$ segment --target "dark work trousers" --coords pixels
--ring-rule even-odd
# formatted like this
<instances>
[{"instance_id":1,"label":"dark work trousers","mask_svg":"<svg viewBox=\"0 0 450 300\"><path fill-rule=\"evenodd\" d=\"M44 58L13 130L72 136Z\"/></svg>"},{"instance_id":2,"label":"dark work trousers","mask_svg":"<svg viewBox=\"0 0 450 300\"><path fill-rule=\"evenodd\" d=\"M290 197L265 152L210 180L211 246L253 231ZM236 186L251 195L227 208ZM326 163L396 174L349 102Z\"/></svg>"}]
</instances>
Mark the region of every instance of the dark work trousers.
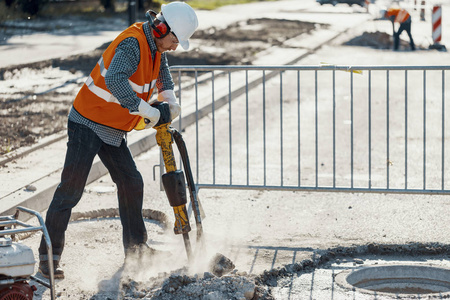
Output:
<instances>
[{"instance_id":1,"label":"dark work trousers","mask_svg":"<svg viewBox=\"0 0 450 300\"><path fill-rule=\"evenodd\" d=\"M409 19L402 23L401 23L398 30L394 35L394 50L398 50L399 46L400 38L400 34L404 31L406 31L408 35L410 40L410 44L411 50L415 50L415 46L411 33L411 18L407 18Z\"/></svg>"},{"instance_id":2,"label":"dark work trousers","mask_svg":"<svg viewBox=\"0 0 450 300\"><path fill-rule=\"evenodd\" d=\"M123 230L123 243L125 250L146 243L147 239L147 233L142 215L143 197L143 179L136 166L125 140L117 147L106 144L89 128L83 125L70 121L68 121L68 139L66 157L61 177L61 181L56 190L46 215L45 223L52 243L53 260L59 261L64 248L66 230L70 219L72 208L76 206L82 196L94 158L97 154L108 170L112 179L117 186L119 212ZM41 261L48 260L47 249L44 238L42 238L39 251Z\"/></svg>"}]
</instances>

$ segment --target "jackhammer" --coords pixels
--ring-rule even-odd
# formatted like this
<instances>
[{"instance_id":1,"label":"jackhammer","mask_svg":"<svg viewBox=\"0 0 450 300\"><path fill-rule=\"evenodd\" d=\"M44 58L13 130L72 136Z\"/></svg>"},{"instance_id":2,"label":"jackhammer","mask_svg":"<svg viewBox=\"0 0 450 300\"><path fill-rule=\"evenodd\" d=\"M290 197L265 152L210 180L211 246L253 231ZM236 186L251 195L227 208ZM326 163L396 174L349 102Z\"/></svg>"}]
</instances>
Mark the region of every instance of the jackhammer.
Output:
<instances>
[{"instance_id":1,"label":"jackhammer","mask_svg":"<svg viewBox=\"0 0 450 300\"><path fill-rule=\"evenodd\" d=\"M186 207L187 202L186 191L186 183L187 182L190 194L191 207L195 218L197 233L196 239L197 249L201 246L203 233L201 208L191 170L187 149L181 134L174 128L170 127L171 123L171 117L169 104L164 102L156 102L151 105L160 111L160 118L158 123L153 127L156 131L156 140L161 149L165 167L166 173L162 175L162 183L170 204L173 209L175 217L174 230L174 234L182 234L187 255L189 261L192 257L192 249L189 237L190 228L189 218ZM173 141L175 141L181 157L186 175L186 182L185 175L183 171L177 169L175 158L172 146Z\"/></svg>"}]
</instances>

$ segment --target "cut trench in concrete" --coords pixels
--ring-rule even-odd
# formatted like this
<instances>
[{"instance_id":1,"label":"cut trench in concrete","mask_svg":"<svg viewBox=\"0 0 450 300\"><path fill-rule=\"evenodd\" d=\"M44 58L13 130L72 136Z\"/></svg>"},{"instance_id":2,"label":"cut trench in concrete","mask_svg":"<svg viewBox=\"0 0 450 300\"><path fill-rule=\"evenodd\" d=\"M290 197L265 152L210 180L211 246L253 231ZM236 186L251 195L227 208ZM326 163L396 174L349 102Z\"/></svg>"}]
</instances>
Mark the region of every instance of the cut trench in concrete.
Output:
<instances>
[{"instance_id":1,"label":"cut trench in concrete","mask_svg":"<svg viewBox=\"0 0 450 300\"><path fill-rule=\"evenodd\" d=\"M376 295L384 294L407 295L415 295L432 296L436 294L440 297L450 297L450 269L446 268L420 265L383 265L379 266L364 267L356 270L347 270L340 273L336 276L336 283L346 289L353 290L357 290L364 293L370 293Z\"/></svg>"}]
</instances>

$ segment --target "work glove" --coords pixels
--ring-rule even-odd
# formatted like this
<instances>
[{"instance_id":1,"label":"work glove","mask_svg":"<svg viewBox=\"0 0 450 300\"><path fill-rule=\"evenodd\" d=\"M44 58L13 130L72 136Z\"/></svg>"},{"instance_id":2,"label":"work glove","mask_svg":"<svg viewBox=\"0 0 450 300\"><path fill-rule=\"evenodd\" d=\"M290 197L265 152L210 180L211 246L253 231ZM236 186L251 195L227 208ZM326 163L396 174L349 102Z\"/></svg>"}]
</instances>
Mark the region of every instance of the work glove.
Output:
<instances>
[{"instance_id":1,"label":"work glove","mask_svg":"<svg viewBox=\"0 0 450 300\"><path fill-rule=\"evenodd\" d=\"M173 120L179 116L181 111L181 107L180 106L177 102L175 94L173 90L166 90L160 93L159 92L157 99L161 102L167 102L169 105L171 116L171 120Z\"/></svg>"},{"instance_id":2,"label":"work glove","mask_svg":"<svg viewBox=\"0 0 450 300\"><path fill-rule=\"evenodd\" d=\"M150 128L151 128L157 124L159 120L160 116L160 111L141 99L137 112L130 112L130 114L134 115L138 115L144 118L146 124L145 129Z\"/></svg>"}]
</instances>

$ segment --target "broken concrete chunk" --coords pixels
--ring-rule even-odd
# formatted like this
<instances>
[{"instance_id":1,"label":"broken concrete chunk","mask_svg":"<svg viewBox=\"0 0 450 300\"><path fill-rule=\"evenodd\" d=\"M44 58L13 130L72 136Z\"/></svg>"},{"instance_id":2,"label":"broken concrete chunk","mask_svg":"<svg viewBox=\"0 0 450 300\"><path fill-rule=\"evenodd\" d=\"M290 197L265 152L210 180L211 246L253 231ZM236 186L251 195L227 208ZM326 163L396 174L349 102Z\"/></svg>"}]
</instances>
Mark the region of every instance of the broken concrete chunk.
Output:
<instances>
[{"instance_id":1,"label":"broken concrete chunk","mask_svg":"<svg viewBox=\"0 0 450 300\"><path fill-rule=\"evenodd\" d=\"M232 271L235 267L234 263L229 259L223 255L219 253L217 253L212 259L210 263L210 272L219 277L220 277Z\"/></svg>"}]
</instances>

